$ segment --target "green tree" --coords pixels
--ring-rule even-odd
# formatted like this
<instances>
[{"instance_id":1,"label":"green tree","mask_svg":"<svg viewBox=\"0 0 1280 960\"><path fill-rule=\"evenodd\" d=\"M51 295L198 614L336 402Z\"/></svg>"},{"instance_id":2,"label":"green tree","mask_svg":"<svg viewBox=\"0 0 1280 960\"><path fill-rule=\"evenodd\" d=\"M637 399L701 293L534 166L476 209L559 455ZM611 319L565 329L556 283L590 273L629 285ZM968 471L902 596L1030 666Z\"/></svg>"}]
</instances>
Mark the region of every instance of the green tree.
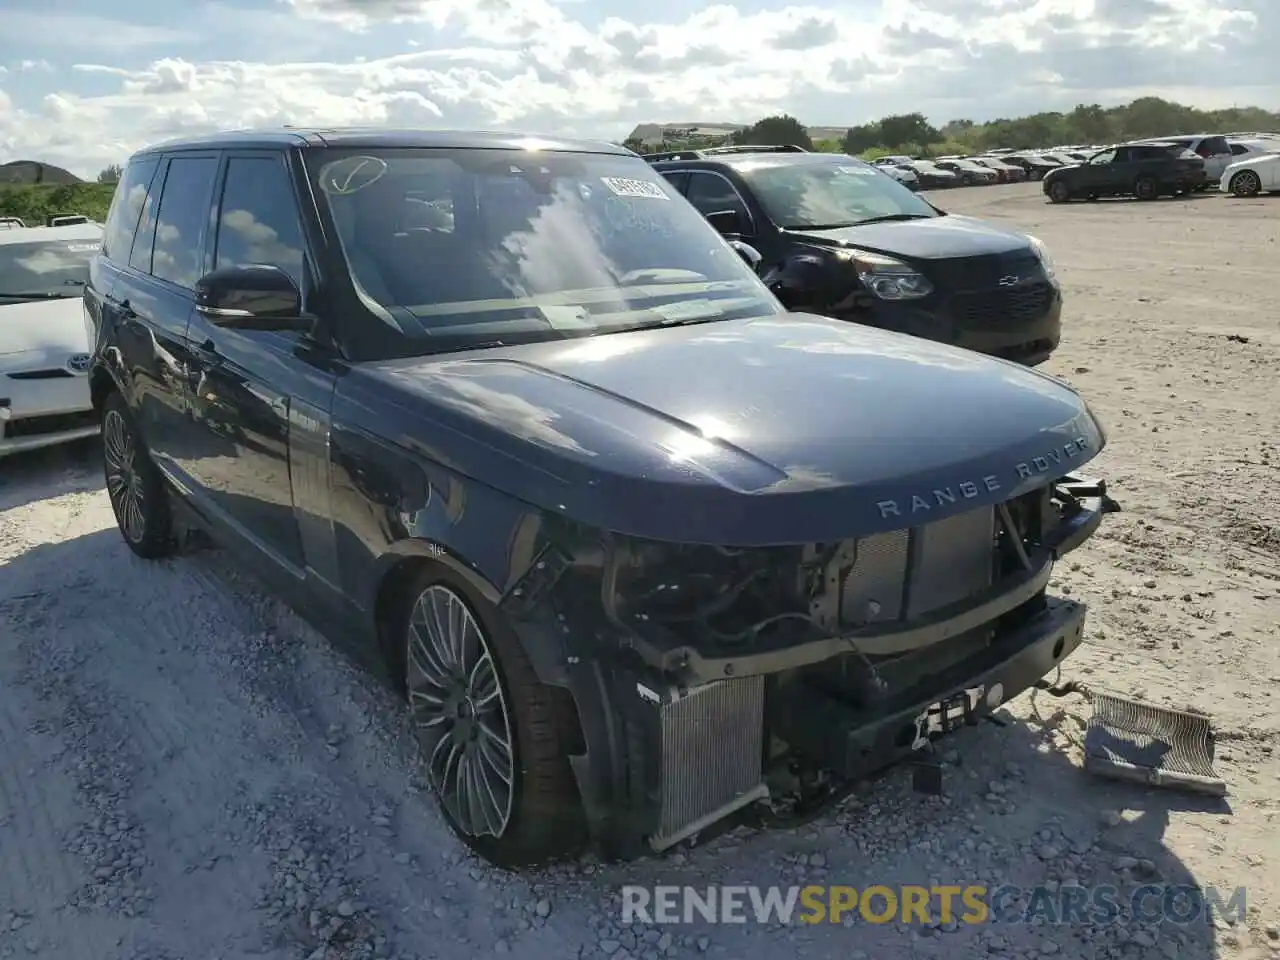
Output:
<instances>
[{"instance_id":1,"label":"green tree","mask_svg":"<svg viewBox=\"0 0 1280 960\"><path fill-rule=\"evenodd\" d=\"M930 125L923 114L916 112L908 114L888 116L881 119L879 123L882 138L881 142L890 146L900 144L914 143L925 145L936 142L942 139L938 130Z\"/></svg>"},{"instance_id":2,"label":"green tree","mask_svg":"<svg viewBox=\"0 0 1280 960\"><path fill-rule=\"evenodd\" d=\"M123 172L120 164L112 164L100 171L97 177L97 182L101 184L117 184Z\"/></svg>"},{"instance_id":3,"label":"green tree","mask_svg":"<svg viewBox=\"0 0 1280 960\"><path fill-rule=\"evenodd\" d=\"M880 124L876 122L849 128L842 140L842 145L845 153L857 155L883 144L884 140Z\"/></svg>"},{"instance_id":4,"label":"green tree","mask_svg":"<svg viewBox=\"0 0 1280 960\"><path fill-rule=\"evenodd\" d=\"M44 224L50 216L61 214L82 214L94 220L104 221L115 188L114 184L81 183L57 186L47 185L6 185L0 182L0 216L19 217L29 224Z\"/></svg>"},{"instance_id":5,"label":"green tree","mask_svg":"<svg viewBox=\"0 0 1280 960\"><path fill-rule=\"evenodd\" d=\"M804 125L795 117L788 115L777 115L764 118L736 133L733 139L739 145L795 145L807 150L813 150L813 143Z\"/></svg>"}]
</instances>

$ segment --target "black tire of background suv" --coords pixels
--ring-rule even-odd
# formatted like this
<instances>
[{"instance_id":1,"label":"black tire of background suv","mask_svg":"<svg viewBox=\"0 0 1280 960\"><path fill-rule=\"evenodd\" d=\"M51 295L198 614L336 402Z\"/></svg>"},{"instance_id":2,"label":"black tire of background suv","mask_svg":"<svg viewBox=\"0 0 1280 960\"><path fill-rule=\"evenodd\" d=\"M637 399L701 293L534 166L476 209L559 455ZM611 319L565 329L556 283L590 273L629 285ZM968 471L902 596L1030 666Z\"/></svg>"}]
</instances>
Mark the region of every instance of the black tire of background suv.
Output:
<instances>
[{"instance_id":1,"label":"black tire of background suv","mask_svg":"<svg viewBox=\"0 0 1280 960\"><path fill-rule=\"evenodd\" d=\"M1137 199L1145 201L1153 201L1158 199L1160 194L1159 185L1157 181L1153 178L1148 176L1142 176L1137 179L1134 184L1134 194Z\"/></svg>"},{"instance_id":2,"label":"black tire of background suv","mask_svg":"<svg viewBox=\"0 0 1280 960\"><path fill-rule=\"evenodd\" d=\"M516 743L515 758L515 798L508 827L501 837L471 837L457 829L440 803L441 814L459 839L485 859L505 869L537 866L579 854L586 840L586 822L575 779L568 760L565 711L551 689L539 682L519 639L507 625L501 611L477 596L462 580L438 564L425 564L404 586L392 624L399 647L392 664L402 695L408 696L405 685L409 619L416 599L430 586L437 584L447 587L465 601L491 643Z\"/></svg>"},{"instance_id":3,"label":"black tire of background suv","mask_svg":"<svg viewBox=\"0 0 1280 960\"><path fill-rule=\"evenodd\" d=\"M1064 203L1072 200L1072 194L1069 185L1062 180L1058 180L1049 185L1049 199L1054 203Z\"/></svg>"},{"instance_id":4,"label":"black tire of background suv","mask_svg":"<svg viewBox=\"0 0 1280 960\"><path fill-rule=\"evenodd\" d=\"M153 461L137 429L135 420L126 402L119 392L112 390L106 398L102 410L104 451L105 447L105 420L112 411L122 417L134 445L134 469L141 479L143 490L142 514L144 531L141 539L135 543L125 534L123 525L113 503L113 511L122 537L133 553L145 559L160 559L171 555L177 550L169 501L168 487ZM106 479L106 456L104 452L104 483Z\"/></svg>"}]
</instances>

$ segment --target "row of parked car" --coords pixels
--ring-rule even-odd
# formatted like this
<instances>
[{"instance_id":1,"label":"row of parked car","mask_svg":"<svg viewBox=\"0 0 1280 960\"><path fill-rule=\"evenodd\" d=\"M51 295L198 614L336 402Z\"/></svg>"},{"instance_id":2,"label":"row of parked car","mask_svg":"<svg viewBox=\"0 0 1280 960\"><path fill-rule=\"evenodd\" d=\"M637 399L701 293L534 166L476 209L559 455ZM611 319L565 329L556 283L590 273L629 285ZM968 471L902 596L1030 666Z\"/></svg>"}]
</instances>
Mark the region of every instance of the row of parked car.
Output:
<instances>
[{"instance_id":1,"label":"row of parked car","mask_svg":"<svg viewBox=\"0 0 1280 960\"><path fill-rule=\"evenodd\" d=\"M1254 160L1275 155L1280 149L1280 134L1264 132L1238 132L1230 134L1179 135L1108 145L1065 145L1042 151L1008 148L994 149L983 155L958 155L930 158L891 155L874 160L874 164L912 189L934 189L1042 180L1054 170L1115 163L1115 152L1142 145L1151 145L1188 152L1203 161L1205 178L1191 189L1204 190L1220 184L1222 189L1245 195L1270 189L1272 169L1268 164L1261 171L1250 164ZM1239 178L1223 180L1227 167L1243 163L1251 165L1236 167Z\"/></svg>"},{"instance_id":2,"label":"row of parked car","mask_svg":"<svg viewBox=\"0 0 1280 960\"><path fill-rule=\"evenodd\" d=\"M141 559L170 556L198 530L361 661L382 668L405 697L427 777L449 826L480 855L509 867L562 857L589 841L616 856L666 849L768 796L775 769L806 785L806 803L844 796L838 788L925 748L959 716L975 722L1059 667L1084 636L1084 605L1045 597L1054 562L1089 538L1112 506L1102 484L1077 475L1107 441L1087 403L1067 383L986 353L1034 364L1057 344L1062 293L1040 241L1006 228L951 214L856 158L766 147L643 159L617 144L489 133L296 129L209 135L144 149L126 162L106 224L0 231L0 331L9 418L57 384L76 384L100 432L105 485L124 542ZM56 321L80 340L58 356L46 340Z\"/></svg>"}]
</instances>

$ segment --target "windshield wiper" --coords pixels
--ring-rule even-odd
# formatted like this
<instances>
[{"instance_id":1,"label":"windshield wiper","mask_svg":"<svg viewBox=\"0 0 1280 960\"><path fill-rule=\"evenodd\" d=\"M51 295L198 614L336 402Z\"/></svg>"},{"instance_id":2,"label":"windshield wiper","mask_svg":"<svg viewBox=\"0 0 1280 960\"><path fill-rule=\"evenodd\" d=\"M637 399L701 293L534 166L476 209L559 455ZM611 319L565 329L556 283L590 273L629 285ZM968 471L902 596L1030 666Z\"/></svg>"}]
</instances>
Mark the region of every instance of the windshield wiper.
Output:
<instances>
[{"instance_id":1,"label":"windshield wiper","mask_svg":"<svg viewBox=\"0 0 1280 960\"><path fill-rule=\"evenodd\" d=\"M859 221L842 222L821 224L795 224L785 225L783 229L800 231L809 230L825 230L842 228L856 225Z\"/></svg>"},{"instance_id":2,"label":"windshield wiper","mask_svg":"<svg viewBox=\"0 0 1280 960\"><path fill-rule=\"evenodd\" d=\"M900 213L868 218L857 222L857 225L886 222L907 221L922 219L932 219L937 215Z\"/></svg>"},{"instance_id":3,"label":"windshield wiper","mask_svg":"<svg viewBox=\"0 0 1280 960\"><path fill-rule=\"evenodd\" d=\"M634 331L718 322L724 319L723 313L710 316L677 318L658 318L624 326L611 327L601 331L608 333L629 332Z\"/></svg>"}]
</instances>

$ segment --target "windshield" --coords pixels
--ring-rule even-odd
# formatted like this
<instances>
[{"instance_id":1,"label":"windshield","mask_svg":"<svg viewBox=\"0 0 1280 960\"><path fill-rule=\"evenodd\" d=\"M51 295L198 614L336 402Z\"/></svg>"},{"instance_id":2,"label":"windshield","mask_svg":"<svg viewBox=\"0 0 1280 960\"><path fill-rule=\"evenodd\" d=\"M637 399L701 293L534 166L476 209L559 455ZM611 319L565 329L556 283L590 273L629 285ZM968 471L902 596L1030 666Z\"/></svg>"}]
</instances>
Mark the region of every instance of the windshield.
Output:
<instances>
[{"instance_id":1,"label":"windshield","mask_svg":"<svg viewBox=\"0 0 1280 960\"><path fill-rule=\"evenodd\" d=\"M786 229L820 229L841 227L888 218L938 216L935 210L894 178L868 165L849 159L839 162L809 162L739 167L739 172L752 188L762 206L775 223Z\"/></svg>"},{"instance_id":2,"label":"windshield","mask_svg":"<svg viewBox=\"0 0 1280 960\"><path fill-rule=\"evenodd\" d=\"M81 296L83 286L87 283L90 258L100 249L100 242L85 239L67 240L62 239L0 244L0 304L24 300L73 298Z\"/></svg>"},{"instance_id":3,"label":"windshield","mask_svg":"<svg viewBox=\"0 0 1280 960\"><path fill-rule=\"evenodd\" d=\"M378 148L357 153L347 150L307 151L310 174L334 222L351 274L361 292L383 308L383 324L364 324L352 333L354 354L366 357L392 357L617 332L628 329L776 314L784 309L737 253L674 188L645 162L626 156L487 149Z\"/></svg>"}]
</instances>

